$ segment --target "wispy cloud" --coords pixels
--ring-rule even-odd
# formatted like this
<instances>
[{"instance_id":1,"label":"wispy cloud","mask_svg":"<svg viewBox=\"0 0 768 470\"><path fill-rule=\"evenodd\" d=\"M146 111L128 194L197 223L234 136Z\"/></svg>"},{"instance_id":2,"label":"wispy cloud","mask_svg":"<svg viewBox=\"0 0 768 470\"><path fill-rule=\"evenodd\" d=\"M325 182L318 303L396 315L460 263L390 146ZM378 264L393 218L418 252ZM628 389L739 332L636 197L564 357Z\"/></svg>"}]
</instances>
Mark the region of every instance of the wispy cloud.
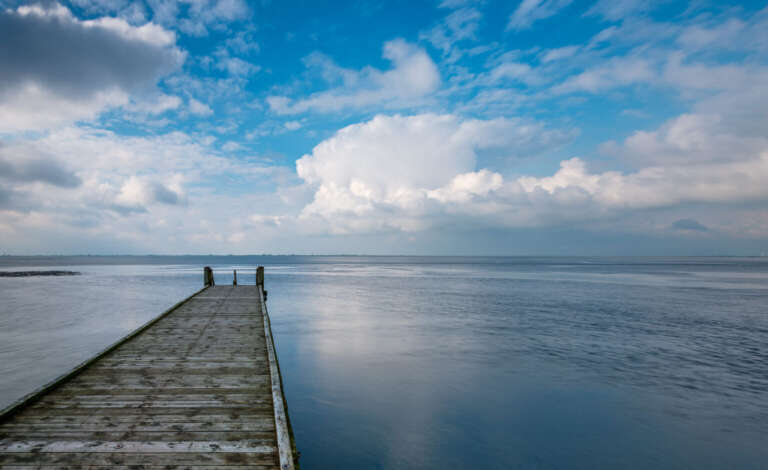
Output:
<instances>
[{"instance_id":1,"label":"wispy cloud","mask_svg":"<svg viewBox=\"0 0 768 470\"><path fill-rule=\"evenodd\" d=\"M455 49L455 45L459 42L467 40L474 39L481 19L482 15L477 9L471 8L462 8L451 13L434 27L420 34L420 38L428 41L435 47L441 50L444 57L449 57L451 62L456 60L461 56Z\"/></svg>"},{"instance_id":2,"label":"wispy cloud","mask_svg":"<svg viewBox=\"0 0 768 470\"><path fill-rule=\"evenodd\" d=\"M629 16L634 15L652 10L660 4L665 2L665 0L599 0L584 14L587 16L600 16L607 20L614 21L621 20Z\"/></svg>"},{"instance_id":3,"label":"wispy cloud","mask_svg":"<svg viewBox=\"0 0 768 470\"><path fill-rule=\"evenodd\" d=\"M563 9L572 3L572 0L522 0L514 11L510 17L507 27L508 30L513 30L517 31L530 28L534 22L551 17L559 13Z\"/></svg>"},{"instance_id":4,"label":"wispy cloud","mask_svg":"<svg viewBox=\"0 0 768 470\"><path fill-rule=\"evenodd\" d=\"M271 110L279 114L297 114L311 111L327 113L342 110L346 108L361 108L375 105L408 107L436 90L442 81L436 65L424 50L401 39L397 39L385 43L383 49L383 57L392 62L393 68L383 71L370 67L359 70L342 69L329 61L323 60L316 63L320 66L319 73L326 78L339 77L344 82L341 86L312 94L308 97L294 100L286 96L277 95L269 96L267 100Z\"/></svg>"}]
</instances>

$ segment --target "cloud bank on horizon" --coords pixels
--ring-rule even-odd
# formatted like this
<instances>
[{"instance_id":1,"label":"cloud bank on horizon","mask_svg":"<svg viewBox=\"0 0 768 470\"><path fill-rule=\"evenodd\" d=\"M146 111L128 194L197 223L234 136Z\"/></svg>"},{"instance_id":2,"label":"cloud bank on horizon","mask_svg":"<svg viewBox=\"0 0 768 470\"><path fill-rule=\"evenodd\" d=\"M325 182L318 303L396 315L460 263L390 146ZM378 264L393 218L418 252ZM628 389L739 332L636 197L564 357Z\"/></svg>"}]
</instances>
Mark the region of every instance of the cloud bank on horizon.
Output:
<instances>
[{"instance_id":1,"label":"cloud bank on horizon","mask_svg":"<svg viewBox=\"0 0 768 470\"><path fill-rule=\"evenodd\" d=\"M745 254L768 252L768 6L763 2L523 0L519 2L447 0L421 4L356 1L298 7L289 1L248 3L243 0L80 0L32 3L0 0L0 249L3 253L267 253L588 254Z\"/></svg>"}]
</instances>

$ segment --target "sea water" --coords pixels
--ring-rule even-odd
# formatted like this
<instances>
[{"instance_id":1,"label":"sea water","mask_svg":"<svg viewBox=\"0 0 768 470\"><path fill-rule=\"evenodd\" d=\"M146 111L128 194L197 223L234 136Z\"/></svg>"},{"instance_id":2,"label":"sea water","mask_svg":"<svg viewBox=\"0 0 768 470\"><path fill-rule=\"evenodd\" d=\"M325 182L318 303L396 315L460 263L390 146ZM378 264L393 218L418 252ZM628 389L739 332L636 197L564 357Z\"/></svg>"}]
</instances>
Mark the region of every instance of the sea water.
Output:
<instances>
[{"instance_id":1,"label":"sea water","mask_svg":"<svg viewBox=\"0 0 768 470\"><path fill-rule=\"evenodd\" d=\"M290 415L303 469L488 468L768 468L768 260L764 258L451 258L429 257L74 257L28 258L0 257L1 270L69 269L83 274L70 277L0 278L0 406L4 406L78 364L202 286L202 266L212 265L218 284L232 283L232 269L238 269L238 282L252 284L255 265L265 265L268 302Z\"/></svg>"}]
</instances>

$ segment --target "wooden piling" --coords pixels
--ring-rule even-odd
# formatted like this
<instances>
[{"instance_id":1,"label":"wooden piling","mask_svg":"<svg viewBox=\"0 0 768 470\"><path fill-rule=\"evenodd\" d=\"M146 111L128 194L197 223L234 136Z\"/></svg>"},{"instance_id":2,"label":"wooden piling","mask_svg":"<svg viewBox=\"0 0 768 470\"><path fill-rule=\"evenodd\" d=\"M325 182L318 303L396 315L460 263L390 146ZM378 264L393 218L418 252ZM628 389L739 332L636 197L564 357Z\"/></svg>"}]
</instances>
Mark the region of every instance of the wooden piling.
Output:
<instances>
[{"instance_id":1,"label":"wooden piling","mask_svg":"<svg viewBox=\"0 0 768 470\"><path fill-rule=\"evenodd\" d=\"M258 268L257 266L256 277L256 285L259 286L264 286L264 268L263 266L259 266Z\"/></svg>"},{"instance_id":2,"label":"wooden piling","mask_svg":"<svg viewBox=\"0 0 768 470\"><path fill-rule=\"evenodd\" d=\"M214 286L215 284L213 274L213 272L211 268L206 266L205 268L204 266L204 285L205 287Z\"/></svg>"},{"instance_id":3,"label":"wooden piling","mask_svg":"<svg viewBox=\"0 0 768 470\"><path fill-rule=\"evenodd\" d=\"M233 276L233 286L237 286L237 272L236 270L232 270L234 271Z\"/></svg>"}]
</instances>

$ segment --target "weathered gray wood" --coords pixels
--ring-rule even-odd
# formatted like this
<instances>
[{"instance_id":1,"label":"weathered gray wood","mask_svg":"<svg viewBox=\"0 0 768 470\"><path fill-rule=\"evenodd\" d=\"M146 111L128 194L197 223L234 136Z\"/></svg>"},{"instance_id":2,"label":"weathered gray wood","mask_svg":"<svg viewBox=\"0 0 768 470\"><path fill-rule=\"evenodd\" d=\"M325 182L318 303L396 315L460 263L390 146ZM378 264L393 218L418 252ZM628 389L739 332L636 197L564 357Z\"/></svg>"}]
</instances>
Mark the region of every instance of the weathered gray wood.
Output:
<instances>
[{"instance_id":1,"label":"weathered gray wood","mask_svg":"<svg viewBox=\"0 0 768 470\"><path fill-rule=\"evenodd\" d=\"M0 434L0 452L4 451L1 446L4 439L8 437L15 443L19 442L18 433L24 433L24 439L30 442L55 442L59 441L68 442L78 439L85 441L126 442L148 442L160 444L165 443L190 442L225 442L230 443L247 441L251 445L270 446L274 441L274 432L217 430L202 430L198 423L198 428L192 431L179 429L172 429L162 430L152 429L140 431L132 428L120 430L114 428L106 429L80 428L74 430L70 428L54 428L20 429L14 433Z\"/></svg>"},{"instance_id":2,"label":"weathered gray wood","mask_svg":"<svg viewBox=\"0 0 768 470\"><path fill-rule=\"evenodd\" d=\"M179 450L175 453L170 452L158 453L131 453L127 452L115 453L100 452L82 453L61 452L41 453L0 453L0 465L10 465L17 463L28 465L32 462L43 465L69 466L103 465L110 468L114 465L159 465L165 468L178 468L174 466L207 465L215 465L219 468L231 465L269 465L269 468L279 468L274 462L274 456L262 453L234 452L187 452Z\"/></svg>"},{"instance_id":3,"label":"weathered gray wood","mask_svg":"<svg viewBox=\"0 0 768 470\"><path fill-rule=\"evenodd\" d=\"M169 470L169 468L176 468L180 470L217 470L223 467L219 465L210 466L206 465L187 465L170 467L167 465L111 465L64 466L60 465L3 465L2 470L95 470ZM227 465L223 468L229 469L256 470L272 469L278 467L259 465L249 465L245 466L237 465ZM234 454L238 456L243 454Z\"/></svg>"},{"instance_id":4,"label":"weathered gray wood","mask_svg":"<svg viewBox=\"0 0 768 470\"><path fill-rule=\"evenodd\" d=\"M247 415L234 420L225 415L202 415L195 419L185 416L168 414L164 415L156 415L150 418L129 416L114 417L106 420L101 417L86 417L79 420L79 431L92 430L112 431L124 429L129 429L135 431L166 431L170 430L194 432L203 429L207 431L243 431L266 432L274 429L274 420L272 416L266 413L262 415ZM22 423L7 423L3 428L7 431L22 431L26 432L41 430L71 430L71 419L63 418L59 419L53 418L39 418L35 420L26 420Z\"/></svg>"},{"instance_id":5,"label":"weathered gray wood","mask_svg":"<svg viewBox=\"0 0 768 470\"><path fill-rule=\"evenodd\" d=\"M183 415L193 417L211 414L217 414L235 417L241 417L264 412L268 414L272 413L271 401L268 403L254 403L249 408L241 409L234 409L230 407L222 406L178 408L174 408L173 410L161 408L143 408L139 409L119 408L113 408L109 409L109 413L99 411L92 408L72 408L57 410L50 408L30 408L24 410L24 420L28 416L69 416L81 418L83 415L94 416L109 416L113 417L123 415L128 415L137 417L173 414Z\"/></svg>"},{"instance_id":6,"label":"weathered gray wood","mask_svg":"<svg viewBox=\"0 0 768 470\"><path fill-rule=\"evenodd\" d=\"M262 266L258 266L260 267L257 267L256 276L256 286L262 286L263 289L264 283L264 269Z\"/></svg>"},{"instance_id":7,"label":"weathered gray wood","mask_svg":"<svg viewBox=\"0 0 768 470\"><path fill-rule=\"evenodd\" d=\"M208 267L204 267L204 286L207 287L213 286L215 285L212 268Z\"/></svg>"},{"instance_id":8,"label":"weathered gray wood","mask_svg":"<svg viewBox=\"0 0 768 470\"><path fill-rule=\"evenodd\" d=\"M172 466L164 465L157 465L135 464L128 465L102 464L72 465L63 460L61 463L50 465L4 465L0 468L7 470L83 470L167 470L171 469L188 470L198 470L237 469L259 470L280 468L272 465L251 464L243 466L235 464L228 463L224 466L220 465L197 465L181 464ZM109 460L122 462L122 459L110 458L112 459L99 459L99 462L109 461ZM239 457L245 454L227 454ZM223 457L221 460L226 461Z\"/></svg>"},{"instance_id":9,"label":"weathered gray wood","mask_svg":"<svg viewBox=\"0 0 768 470\"><path fill-rule=\"evenodd\" d=\"M271 327L263 296L263 282L262 285L256 285L259 292L260 300L259 304L263 315L264 329L266 337L271 379L272 393L279 458L279 462L281 470L294 470L294 459L293 444L287 418L287 412L284 406L284 396L282 390L282 384L271 332ZM261 271L263 277L263 268L260 267Z\"/></svg>"},{"instance_id":10,"label":"weathered gray wood","mask_svg":"<svg viewBox=\"0 0 768 470\"><path fill-rule=\"evenodd\" d=\"M280 439L287 432L276 416L284 416L284 405L269 324L259 288L252 286L213 286L211 270L210 286L95 358L0 420L0 468L115 468L139 465L143 468L178 466L193 468L281 468ZM276 402L282 411L275 413Z\"/></svg>"}]
</instances>

